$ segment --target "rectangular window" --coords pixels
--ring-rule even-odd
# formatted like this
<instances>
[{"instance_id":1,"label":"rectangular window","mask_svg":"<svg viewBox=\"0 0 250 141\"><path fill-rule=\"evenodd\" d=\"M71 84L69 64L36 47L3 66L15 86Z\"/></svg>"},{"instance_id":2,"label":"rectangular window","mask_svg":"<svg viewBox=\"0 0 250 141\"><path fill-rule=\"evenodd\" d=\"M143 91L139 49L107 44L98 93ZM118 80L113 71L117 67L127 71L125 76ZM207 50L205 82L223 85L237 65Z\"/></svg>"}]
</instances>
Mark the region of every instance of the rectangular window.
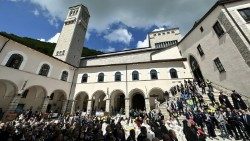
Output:
<instances>
[{"instance_id":1,"label":"rectangular window","mask_svg":"<svg viewBox=\"0 0 250 141\"><path fill-rule=\"evenodd\" d=\"M115 77L115 81L121 81L121 76L120 75L116 75Z\"/></svg>"},{"instance_id":2,"label":"rectangular window","mask_svg":"<svg viewBox=\"0 0 250 141\"><path fill-rule=\"evenodd\" d=\"M250 8L244 8L246 9L242 9L238 10L243 19L247 22L250 22Z\"/></svg>"},{"instance_id":3,"label":"rectangular window","mask_svg":"<svg viewBox=\"0 0 250 141\"><path fill-rule=\"evenodd\" d=\"M204 53L200 45L197 46L197 48L198 51L201 57L202 55L203 57Z\"/></svg>"},{"instance_id":4,"label":"rectangular window","mask_svg":"<svg viewBox=\"0 0 250 141\"><path fill-rule=\"evenodd\" d=\"M139 80L138 74L132 74L132 75L133 78L131 79L135 80Z\"/></svg>"},{"instance_id":5,"label":"rectangular window","mask_svg":"<svg viewBox=\"0 0 250 141\"><path fill-rule=\"evenodd\" d=\"M218 21L214 24L213 28L218 37L221 37L224 33L224 31L219 22Z\"/></svg>"},{"instance_id":6,"label":"rectangular window","mask_svg":"<svg viewBox=\"0 0 250 141\"><path fill-rule=\"evenodd\" d=\"M217 57L218 58L214 59L214 62L216 66L220 73L225 72L225 70L219 58Z\"/></svg>"}]
</instances>

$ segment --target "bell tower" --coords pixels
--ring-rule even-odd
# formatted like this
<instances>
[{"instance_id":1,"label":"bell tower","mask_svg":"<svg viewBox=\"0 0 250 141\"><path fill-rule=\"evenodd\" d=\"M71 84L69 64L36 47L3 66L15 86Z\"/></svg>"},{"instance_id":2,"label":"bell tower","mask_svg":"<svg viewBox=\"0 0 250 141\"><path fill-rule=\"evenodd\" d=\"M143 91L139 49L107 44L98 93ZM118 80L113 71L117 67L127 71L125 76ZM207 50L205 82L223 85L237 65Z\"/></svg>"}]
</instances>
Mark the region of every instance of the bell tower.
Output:
<instances>
[{"instance_id":1,"label":"bell tower","mask_svg":"<svg viewBox=\"0 0 250 141\"><path fill-rule=\"evenodd\" d=\"M57 44L53 53L53 56L72 65L77 66L79 66L81 56L85 37L90 16L87 8L83 5L75 5L77 6L70 7L65 21L60 35Z\"/></svg>"}]
</instances>

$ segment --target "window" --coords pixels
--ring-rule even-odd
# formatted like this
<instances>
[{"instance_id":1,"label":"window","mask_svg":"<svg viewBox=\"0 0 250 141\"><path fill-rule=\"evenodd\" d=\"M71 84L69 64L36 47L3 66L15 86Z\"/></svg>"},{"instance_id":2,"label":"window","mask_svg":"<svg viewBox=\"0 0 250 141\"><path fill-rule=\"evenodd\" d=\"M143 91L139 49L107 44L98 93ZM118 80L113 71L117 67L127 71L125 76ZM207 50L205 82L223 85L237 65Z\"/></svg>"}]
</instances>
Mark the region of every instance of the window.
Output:
<instances>
[{"instance_id":1,"label":"window","mask_svg":"<svg viewBox=\"0 0 250 141\"><path fill-rule=\"evenodd\" d=\"M39 75L45 76L49 76L48 75L50 69L50 66L47 64L43 64L39 72Z\"/></svg>"},{"instance_id":2,"label":"window","mask_svg":"<svg viewBox=\"0 0 250 141\"><path fill-rule=\"evenodd\" d=\"M104 73L99 73L98 78L98 82L104 82Z\"/></svg>"},{"instance_id":3,"label":"window","mask_svg":"<svg viewBox=\"0 0 250 141\"><path fill-rule=\"evenodd\" d=\"M244 8L246 9L242 9L238 10L243 19L247 22L250 22L250 8Z\"/></svg>"},{"instance_id":4,"label":"window","mask_svg":"<svg viewBox=\"0 0 250 141\"><path fill-rule=\"evenodd\" d=\"M121 73L120 72L116 72L115 75L115 81L121 81Z\"/></svg>"},{"instance_id":5,"label":"window","mask_svg":"<svg viewBox=\"0 0 250 141\"><path fill-rule=\"evenodd\" d=\"M29 91L28 89L24 91L21 97L22 98L26 98Z\"/></svg>"},{"instance_id":6,"label":"window","mask_svg":"<svg viewBox=\"0 0 250 141\"><path fill-rule=\"evenodd\" d=\"M139 80L139 75L138 71L133 71L132 74L132 80Z\"/></svg>"},{"instance_id":7,"label":"window","mask_svg":"<svg viewBox=\"0 0 250 141\"><path fill-rule=\"evenodd\" d=\"M12 54L7 63L6 62L6 66L11 68L18 69L19 69L19 68L21 65L23 61L23 56L19 54Z\"/></svg>"},{"instance_id":8,"label":"window","mask_svg":"<svg viewBox=\"0 0 250 141\"><path fill-rule=\"evenodd\" d=\"M161 33L164 35L165 35L165 32Z\"/></svg>"},{"instance_id":9,"label":"window","mask_svg":"<svg viewBox=\"0 0 250 141\"><path fill-rule=\"evenodd\" d=\"M54 94L53 92L50 96L50 100L53 100L54 96Z\"/></svg>"},{"instance_id":10,"label":"window","mask_svg":"<svg viewBox=\"0 0 250 141\"><path fill-rule=\"evenodd\" d=\"M158 33L158 35L161 35L161 33Z\"/></svg>"},{"instance_id":11,"label":"window","mask_svg":"<svg viewBox=\"0 0 250 141\"><path fill-rule=\"evenodd\" d=\"M176 69L172 68L171 70L170 68L170 74L171 78L178 78L177 72Z\"/></svg>"},{"instance_id":12,"label":"window","mask_svg":"<svg viewBox=\"0 0 250 141\"><path fill-rule=\"evenodd\" d=\"M220 73L225 72L225 70L219 58L217 57L218 58L214 59L214 62L216 66Z\"/></svg>"},{"instance_id":13,"label":"window","mask_svg":"<svg viewBox=\"0 0 250 141\"><path fill-rule=\"evenodd\" d=\"M62 82L63 81L67 81L68 77L68 72L67 71L63 71L61 77Z\"/></svg>"},{"instance_id":14,"label":"window","mask_svg":"<svg viewBox=\"0 0 250 141\"><path fill-rule=\"evenodd\" d=\"M204 31L204 30L202 26L200 28L201 33L202 32Z\"/></svg>"},{"instance_id":15,"label":"window","mask_svg":"<svg viewBox=\"0 0 250 141\"><path fill-rule=\"evenodd\" d=\"M81 83L86 83L88 79L88 74L83 74L82 78Z\"/></svg>"},{"instance_id":16,"label":"window","mask_svg":"<svg viewBox=\"0 0 250 141\"><path fill-rule=\"evenodd\" d=\"M219 22L218 21L214 24L213 28L218 37L221 37L224 33L224 31L221 26Z\"/></svg>"},{"instance_id":17,"label":"window","mask_svg":"<svg viewBox=\"0 0 250 141\"><path fill-rule=\"evenodd\" d=\"M175 33L175 31L171 31L171 33Z\"/></svg>"},{"instance_id":18,"label":"window","mask_svg":"<svg viewBox=\"0 0 250 141\"><path fill-rule=\"evenodd\" d=\"M151 78L152 80L157 79L158 79L158 75L156 69L155 71L154 69L150 71Z\"/></svg>"},{"instance_id":19,"label":"window","mask_svg":"<svg viewBox=\"0 0 250 141\"><path fill-rule=\"evenodd\" d=\"M200 45L197 46L197 48L198 51L201 57L202 55L203 57L204 53Z\"/></svg>"}]
</instances>

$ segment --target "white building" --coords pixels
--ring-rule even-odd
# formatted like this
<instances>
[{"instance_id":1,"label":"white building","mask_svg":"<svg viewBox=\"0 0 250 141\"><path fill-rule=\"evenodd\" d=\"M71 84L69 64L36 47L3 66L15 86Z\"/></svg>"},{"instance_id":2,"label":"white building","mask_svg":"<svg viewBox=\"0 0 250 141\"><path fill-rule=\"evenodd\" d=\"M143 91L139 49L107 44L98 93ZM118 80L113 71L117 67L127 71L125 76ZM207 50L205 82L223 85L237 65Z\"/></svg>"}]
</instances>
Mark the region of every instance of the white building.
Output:
<instances>
[{"instance_id":1,"label":"white building","mask_svg":"<svg viewBox=\"0 0 250 141\"><path fill-rule=\"evenodd\" d=\"M195 69L198 65L192 67L196 79L201 76L217 84L237 90L243 94L249 95L249 72L249 25L235 13L238 9L249 8L249 0L243 0L239 2L218 2L192 29L177 45L176 43L180 40L180 36L178 28L161 31L155 32L149 34L151 46L147 48L111 53L90 57L80 58L82 48L81 39L84 39L89 19L89 14L87 9L84 5L71 6L56 47L53 56L48 56L0 35L0 107L5 111L12 111L16 109L31 109L45 112L51 110L59 112L73 112L79 109L89 112L92 110L105 110L106 112L117 111L124 108L127 116L130 108L145 109L148 111L155 107L154 99L157 97L163 98L165 91L185 80L193 78L189 64L192 62L191 55L197 60L200 70ZM225 32L219 39L213 30L213 26L217 20ZM217 56L222 63L226 72L219 73L213 61ZM200 44L205 55L200 57L196 47ZM241 28L235 25L234 21L238 22ZM167 42L176 40L177 42L167 44ZM232 18L229 16L227 11L231 11ZM241 48L244 52L240 52Z\"/></svg>"},{"instance_id":2,"label":"white building","mask_svg":"<svg viewBox=\"0 0 250 141\"><path fill-rule=\"evenodd\" d=\"M180 42L178 45L183 57L187 58L190 65L194 74L194 77L199 78L209 79L215 85L231 90L235 90L249 98L250 94L250 41L249 43L250 35L250 27L249 23L250 19L250 5L249 0L242 0L238 1L235 0L231 1L224 1L218 2L200 19Z\"/></svg>"},{"instance_id":3,"label":"white building","mask_svg":"<svg viewBox=\"0 0 250 141\"><path fill-rule=\"evenodd\" d=\"M181 39L181 35L179 29L180 28L170 28L172 29L167 29L152 31L154 32L149 33L149 41L150 47L154 48L158 48L170 46L178 43Z\"/></svg>"}]
</instances>

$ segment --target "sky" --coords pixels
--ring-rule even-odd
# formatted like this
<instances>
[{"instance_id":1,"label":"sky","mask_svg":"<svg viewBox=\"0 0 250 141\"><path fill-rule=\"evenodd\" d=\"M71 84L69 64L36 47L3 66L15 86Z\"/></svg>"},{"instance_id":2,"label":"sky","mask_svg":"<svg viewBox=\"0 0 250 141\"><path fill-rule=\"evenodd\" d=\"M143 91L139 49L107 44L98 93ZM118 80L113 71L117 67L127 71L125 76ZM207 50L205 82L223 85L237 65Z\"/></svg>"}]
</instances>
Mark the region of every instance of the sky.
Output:
<instances>
[{"instance_id":1,"label":"sky","mask_svg":"<svg viewBox=\"0 0 250 141\"><path fill-rule=\"evenodd\" d=\"M200 19L212 6L217 0L0 0L0 31L11 33L21 36L28 37L48 42L56 42L59 36L68 11L68 7L80 4L86 5L90 13L90 19L85 39L83 39L85 47L105 52L111 52L120 51L137 48L148 47L148 43L147 34L154 30L158 30L164 28L172 28L179 27L182 35L183 36L190 30L196 20Z\"/></svg>"}]
</instances>

